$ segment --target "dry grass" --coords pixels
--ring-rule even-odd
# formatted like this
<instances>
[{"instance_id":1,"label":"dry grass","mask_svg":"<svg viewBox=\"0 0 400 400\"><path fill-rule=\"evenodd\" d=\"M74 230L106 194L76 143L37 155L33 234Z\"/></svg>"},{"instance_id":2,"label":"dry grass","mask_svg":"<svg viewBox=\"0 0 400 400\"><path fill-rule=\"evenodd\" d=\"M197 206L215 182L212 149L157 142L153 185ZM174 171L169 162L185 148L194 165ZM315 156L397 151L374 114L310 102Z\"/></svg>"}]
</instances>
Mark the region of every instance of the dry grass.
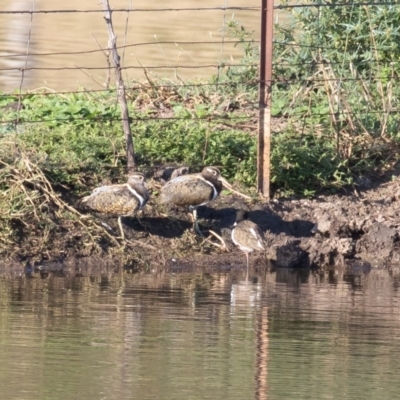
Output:
<instances>
[{"instance_id":1,"label":"dry grass","mask_svg":"<svg viewBox=\"0 0 400 400\"><path fill-rule=\"evenodd\" d=\"M125 265L138 265L148 268L156 259L159 265L165 264L167 257L180 257L192 252L209 253L218 247L211 238L206 239L197 237L191 229L183 231L181 235L171 238L161 237L156 234L151 234L145 225L143 231L133 233L131 228L128 240L124 241L116 238L117 232L114 228L110 230L102 223L101 218L85 213L80 209L80 201L71 197L68 188L52 182L46 173L46 157L35 152L17 147L12 142L3 144L0 153L0 255L4 257L35 260L47 259L52 260L67 257L105 256L117 260ZM159 218L164 218L165 222L158 222L161 229L165 229L165 223L180 224L168 217L168 211L164 205L159 204L157 200L161 185L152 179L147 184L152 195L143 215ZM185 213L182 209L181 220L185 218Z\"/></svg>"},{"instance_id":2,"label":"dry grass","mask_svg":"<svg viewBox=\"0 0 400 400\"><path fill-rule=\"evenodd\" d=\"M116 247L121 247L120 243L92 218L83 214L63 199L60 193L56 191L41 167L46 159L31 151L27 152L11 143L7 145L3 144L0 151L0 183L1 187L0 200L0 254L5 255L13 248L13 253L18 253L22 255L46 254L50 257L54 255L59 235L63 236L65 241L72 241L74 237L68 237L69 233L73 231L76 239L80 241L79 247L86 253L101 252L100 239L105 238ZM63 245L59 252L66 251Z\"/></svg>"}]
</instances>

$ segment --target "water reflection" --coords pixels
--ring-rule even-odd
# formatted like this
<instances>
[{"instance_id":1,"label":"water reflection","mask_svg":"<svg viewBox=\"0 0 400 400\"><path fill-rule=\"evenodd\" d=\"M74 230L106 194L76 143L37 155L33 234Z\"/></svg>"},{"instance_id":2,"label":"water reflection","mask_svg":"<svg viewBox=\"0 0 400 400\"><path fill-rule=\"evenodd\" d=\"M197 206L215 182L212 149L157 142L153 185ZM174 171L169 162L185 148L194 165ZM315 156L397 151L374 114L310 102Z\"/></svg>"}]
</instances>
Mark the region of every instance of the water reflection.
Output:
<instances>
[{"instance_id":1,"label":"water reflection","mask_svg":"<svg viewBox=\"0 0 400 400\"><path fill-rule=\"evenodd\" d=\"M113 24L118 40L118 46L130 45L120 52L123 67L134 67L124 71L124 79L146 79L142 66L165 66L165 68L146 71L153 78L157 76L174 78L178 76L182 79L208 77L218 72L217 67L194 68L198 65L218 64L221 59L239 62L243 52L233 45L226 43L229 39L222 31L224 22L234 18L246 26L249 31L255 30L256 39L260 20L258 11L229 10L197 11L183 11L114 13ZM107 30L102 13L54 13L34 14L32 20L30 14L0 14L0 68L22 68L25 64L25 57L19 57L14 54L26 55L28 38L31 40L30 52L29 65L38 69L25 71L22 85L24 90L42 87L58 90L76 90L79 86L88 89L102 89L107 79L107 60L101 50L107 47ZM78 0L1 0L0 11L43 10L102 10L101 1L85 2ZM197 1L172 0L166 4L144 0L113 0L109 2L113 9L194 8L200 6ZM203 0L200 7L259 7L260 0ZM21 71L15 70L3 71L0 75L0 91L11 91L17 89L21 83ZM199 44L193 44L189 42L204 42ZM62 54L67 52L76 54Z\"/></svg>"},{"instance_id":2,"label":"water reflection","mask_svg":"<svg viewBox=\"0 0 400 400\"><path fill-rule=\"evenodd\" d=\"M4 14L0 16L0 41L1 45L0 56L0 67L2 70L0 76L0 88L9 88L9 90L18 89L23 82L28 86L32 83L30 74L24 75L19 69L33 66L31 58L23 56L16 56L17 53L23 55L32 52L32 44L30 40L31 22L31 16L28 14ZM17 0L1 5L1 11L17 11L32 10L33 0Z\"/></svg>"},{"instance_id":3,"label":"water reflection","mask_svg":"<svg viewBox=\"0 0 400 400\"><path fill-rule=\"evenodd\" d=\"M76 399L78 392L81 399L213 399L218 398L241 399L255 398L260 399L389 398L398 393L400 326L398 284L400 274L386 270L373 270L369 272L321 272L278 270L266 272L249 282L244 281L244 275L232 273L210 274L166 273L136 275L120 273L89 277L58 277L50 274L47 279L21 277L0 279L0 384L5 399Z\"/></svg>"}]
</instances>

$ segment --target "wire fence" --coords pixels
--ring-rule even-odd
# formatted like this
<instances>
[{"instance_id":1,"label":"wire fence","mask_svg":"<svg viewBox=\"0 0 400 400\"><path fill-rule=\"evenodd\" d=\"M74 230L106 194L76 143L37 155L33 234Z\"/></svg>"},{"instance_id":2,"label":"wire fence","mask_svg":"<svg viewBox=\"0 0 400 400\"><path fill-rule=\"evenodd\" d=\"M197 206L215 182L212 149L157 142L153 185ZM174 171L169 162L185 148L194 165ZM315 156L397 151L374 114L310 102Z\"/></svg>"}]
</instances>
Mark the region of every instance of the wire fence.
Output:
<instances>
[{"instance_id":1,"label":"wire fence","mask_svg":"<svg viewBox=\"0 0 400 400\"><path fill-rule=\"evenodd\" d=\"M22 50L16 51L14 45L0 55L0 72L3 77L2 84L7 89L0 96L4 109L17 112L17 116L12 114L4 115L1 121L3 127L18 129L17 125L63 122L65 118L41 118L24 116L22 109L25 100L34 97L44 97L65 96L82 93L89 96L107 94L112 96L117 90L113 85L112 72L116 67L110 63L105 37L106 29L103 18L104 9L36 10L34 2L31 10L0 10L0 19L3 15L23 16L31 18L29 28L24 24L25 38L16 44ZM236 57L225 60L239 41L227 38L226 31L226 24L234 12L251 12L251 16L247 18L259 25L259 6L250 7L244 6L160 8L114 8L112 14L119 33L123 32L123 37L119 37L117 49L123 59L120 71L145 71L146 79L152 71L161 71L156 81L151 83L151 90L177 90L182 91L203 88L215 88L216 84L203 79L201 82L186 78L184 81L180 76L182 70L203 71L208 68L207 77L218 73L220 69L258 67L257 62L242 64L239 51L235 51ZM212 19L213 35L209 34L212 40L183 40L187 33L177 30L177 38L168 34L170 40L141 41L134 43L128 43L132 29L129 25L129 15L137 13L152 13L146 20L154 33L163 32L163 27L157 23L161 15L177 11L187 13L202 13L200 20L204 21L204 15L219 13ZM50 18L56 14L66 15L69 21L65 21L65 34L74 24L74 15L91 14L90 21L100 33L98 38L86 32L87 40L82 40L77 49L70 45L67 51L41 51L36 49L47 48L35 38L41 36L40 30L47 26L46 20L40 28L35 27L35 19L39 16ZM125 52L137 48L144 48L150 52L149 48L156 47L160 56L164 56L166 45L180 48L182 54L191 52L187 58L188 63L171 63L168 57L151 57L155 65L140 63L132 66L132 58L127 58ZM217 115L196 118L200 120L228 121L248 120L252 117L240 115ZM126 93L129 95L144 89L146 82L142 83L133 80L126 76ZM67 85L74 90L59 90L57 84L55 90L51 89L53 80L65 80L64 76L58 78L58 72L68 71ZM186 119L178 116L130 117L130 121L169 120L181 120ZM116 122L121 118L105 116L90 116L90 121L107 122ZM40 85L41 76L44 72L52 75L45 87L35 88ZM85 80L85 89L75 89L76 76L82 77L82 73ZM198 47L204 53L212 49L213 57L199 57L196 53ZM69 57L82 56L80 65L71 65ZM167 83L162 83L160 77L171 75L168 71L173 71L174 79L169 79ZM256 87L259 81L256 77L242 83ZM88 75L94 72L108 74L101 80ZM216 83L220 87L228 87L233 84L228 81L221 81ZM242 40L243 44L257 44L258 40L253 38L249 40ZM92 55L98 55L101 60L92 65ZM87 117L75 115L73 121L84 121ZM127 19L118 21L119 13L125 15ZM65 65L54 66L54 58ZM4 83L13 80L13 87ZM95 88L97 82L105 88ZM98 48L90 49L95 41ZM256 107L255 102L246 107ZM193 46L186 52L185 46ZM12 100L20 103L16 105ZM137 32L134 25L133 31ZM70 117L67 122L72 122Z\"/></svg>"},{"instance_id":2,"label":"wire fence","mask_svg":"<svg viewBox=\"0 0 400 400\"><path fill-rule=\"evenodd\" d=\"M121 68L112 64L106 42L107 30L101 8L78 9L74 3L71 9L36 9L36 3L30 1L25 9L0 9L0 38L5 45L0 57L1 90L0 105L4 112L0 120L0 135L4 135L24 124L89 120L115 122L122 118L106 115L76 115L57 118L26 113L23 107L29 108L33 97L71 96L83 92L86 96L113 95L118 90L113 87L113 70L119 68L124 74L126 94L133 103L141 90L157 97L170 89L179 94L183 103L193 96L208 96L208 102L214 92L219 94L217 102L229 101L238 103L223 113L218 104L213 104L212 111L204 115L192 115L191 120L232 124L247 122L252 133L257 127L259 102L256 94L259 84L260 46L265 45L259 40L262 9L260 1L236 2L232 6L225 0L222 6L210 0L201 7L177 7L166 8L148 7L121 7L121 1L115 1L112 17L119 33L117 49L121 59ZM348 2L344 1L327 2L321 0L315 3L304 1L295 5L284 1L275 5L272 75L272 99L270 104L274 134L290 130L317 135L334 137L338 152L348 154L361 139L367 142L392 139L399 135L400 15L395 1ZM131 116L129 121L170 120L183 120L188 118L165 112ZM209 40L205 38L204 24L207 25ZM16 8L10 0L8 8Z\"/></svg>"}]
</instances>

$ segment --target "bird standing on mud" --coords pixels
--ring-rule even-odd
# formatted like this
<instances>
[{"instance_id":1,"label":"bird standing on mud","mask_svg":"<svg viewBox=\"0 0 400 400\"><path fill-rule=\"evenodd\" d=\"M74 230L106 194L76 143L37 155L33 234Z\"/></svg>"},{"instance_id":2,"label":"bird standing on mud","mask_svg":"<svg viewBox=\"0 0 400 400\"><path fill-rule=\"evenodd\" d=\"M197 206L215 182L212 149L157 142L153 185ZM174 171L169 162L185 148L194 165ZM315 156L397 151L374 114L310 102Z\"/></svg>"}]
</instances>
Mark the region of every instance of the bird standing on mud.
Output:
<instances>
[{"instance_id":1,"label":"bird standing on mud","mask_svg":"<svg viewBox=\"0 0 400 400\"><path fill-rule=\"evenodd\" d=\"M224 186L231 188L228 182L222 177L218 168L210 166L203 168L202 173L194 174L182 175L175 178L166 183L162 188L161 193L161 200L162 202L184 207L188 207L193 210L193 215L194 229L201 237L202 234L199 228L197 220L197 207L208 203L216 199Z\"/></svg>"},{"instance_id":2,"label":"bird standing on mud","mask_svg":"<svg viewBox=\"0 0 400 400\"><path fill-rule=\"evenodd\" d=\"M244 252L246 256L247 267L246 280L248 280L249 262L249 253L256 251L265 251L265 244L264 240L263 235L258 225L248 219L248 215L247 211L243 210L238 210L236 216L236 221L234 225L234 229L232 230L231 237L234 244L238 246L240 250Z\"/></svg>"},{"instance_id":3,"label":"bird standing on mud","mask_svg":"<svg viewBox=\"0 0 400 400\"><path fill-rule=\"evenodd\" d=\"M90 195L83 198L82 202L90 208L94 210L105 214L118 215L118 224L121 232L121 236L124 240L125 237L122 225L121 217L135 216L137 212L143 208L149 199L149 193L145 185L145 178L143 174L138 172L133 172L128 178L127 183L123 184L107 185L96 188Z\"/></svg>"}]
</instances>

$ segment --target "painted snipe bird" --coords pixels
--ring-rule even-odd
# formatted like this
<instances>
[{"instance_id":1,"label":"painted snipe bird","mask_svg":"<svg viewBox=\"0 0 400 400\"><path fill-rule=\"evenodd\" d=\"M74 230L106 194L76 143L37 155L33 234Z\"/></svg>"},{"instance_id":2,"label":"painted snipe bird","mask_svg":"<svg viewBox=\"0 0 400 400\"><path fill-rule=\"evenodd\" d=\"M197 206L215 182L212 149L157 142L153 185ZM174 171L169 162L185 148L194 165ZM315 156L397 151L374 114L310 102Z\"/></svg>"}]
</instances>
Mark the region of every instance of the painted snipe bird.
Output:
<instances>
[{"instance_id":1,"label":"painted snipe bird","mask_svg":"<svg viewBox=\"0 0 400 400\"><path fill-rule=\"evenodd\" d=\"M210 166L203 168L202 173L182 175L175 178L166 183L162 188L161 195L161 200L163 203L167 203L183 207L189 207L190 210L193 210L193 219L195 232L202 236L197 220L197 207L208 203L217 198L223 187L231 188L231 185L222 177L218 168Z\"/></svg>"},{"instance_id":2,"label":"painted snipe bird","mask_svg":"<svg viewBox=\"0 0 400 400\"><path fill-rule=\"evenodd\" d=\"M96 211L106 214L117 215L118 217L118 223L121 233L121 237L125 239L121 218L125 216L135 216L137 212L143 208L149 199L149 193L145 185L145 178L143 174L138 172L134 172L129 176L126 184L119 184L103 186L94 189L90 195L83 198L82 202L90 208Z\"/></svg>"},{"instance_id":3,"label":"painted snipe bird","mask_svg":"<svg viewBox=\"0 0 400 400\"><path fill-rule=\"evenodd\" d=\"M248 280L249 260L249 253L256 251L265 251L265 244L262 233L258 225L248 219L248 212L244 210L238 210L236 214L236 221L234 225L231 235L232 240L234 244L238 246L240 250L244 252L246 256L247 268L246 280Z\"/></svg>"},{"instance_id":4,"label":"painted snipe bird","mask_svg":"<svg viewBox=\"0 0 400 400\"><path fill-rule=\"evenodd\" d=\"M188 174L189 172L189 167L184 166L182 167L176 168L172 167L168 167L160 169L154 173L154 178L155 178L160 181L163 186L166 182L175 178L179 176Z\"/></svg>"},{"instance_id":5,"label":"painted snipe bird","mask_svg":"<svg viewBox=\"0 0 400 400\"><path fill-rule=\"evenodd\" d=\"M189 167L183 166L184 167L177 168L173 171L171 175L170 180L175 179L176 177L185 175L189 174Z\"/></svg>"}]
</instances>

